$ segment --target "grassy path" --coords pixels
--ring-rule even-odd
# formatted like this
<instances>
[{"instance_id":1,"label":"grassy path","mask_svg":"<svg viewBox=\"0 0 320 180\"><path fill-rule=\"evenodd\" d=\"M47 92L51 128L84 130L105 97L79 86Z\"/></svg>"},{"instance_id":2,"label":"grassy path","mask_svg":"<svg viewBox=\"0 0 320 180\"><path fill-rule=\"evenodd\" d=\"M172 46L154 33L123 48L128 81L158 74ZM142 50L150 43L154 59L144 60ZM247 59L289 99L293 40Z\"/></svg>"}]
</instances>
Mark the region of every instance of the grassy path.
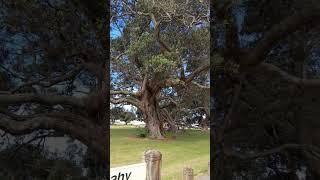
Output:
<instances>
[{"instance_id":1,"label":"grassy path","mask_svg":"<svg viewBox=\"0 0 320 180\"><path fill-rule=\"evenodd\" d=\"M189 130L185 133L177 136L176 139L159 141L160 140L152 140L145 138L136 138L135 135L138 129L130 127L111 127L111 140L110 138L111 146L110 145L111 153L111 167L140 163L142 159L143 152L147 149L157 149L163 154L162 171L162 180L178 180L182 178L182 170L185 165L191 166L193 168L196 175L202 174L207 171L210 155L209 132L203 132L195 130Z\"/></svg>"}]
</instances>

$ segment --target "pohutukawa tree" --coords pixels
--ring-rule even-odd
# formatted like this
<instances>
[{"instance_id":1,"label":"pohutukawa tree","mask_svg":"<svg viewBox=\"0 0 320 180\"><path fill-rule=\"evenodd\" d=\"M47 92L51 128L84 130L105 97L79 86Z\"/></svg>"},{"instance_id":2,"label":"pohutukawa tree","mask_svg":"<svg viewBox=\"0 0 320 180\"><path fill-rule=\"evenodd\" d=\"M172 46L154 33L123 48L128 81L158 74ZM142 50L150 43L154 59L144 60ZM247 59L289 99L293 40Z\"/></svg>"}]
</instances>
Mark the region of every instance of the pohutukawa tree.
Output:
<instances>
[{"instance_id":1,"label":"pohutukawa tree","mask_svg":"<svg viewBox=\"0 0 320 180\"><path fill-rule=\"evenodd\" d=\"M207 89L208 82L202 79L208 79L209 61L209 2L193 0L169 1L112 1L111 32L111 63L112 75L111 75L113 86L110 92L111 96L111 103L119 103L130 104L137 107L142 113L148 129L151 138L163 139L163 134L162 125L165 121L174 126L172 118L169 111L163 107L167 103L177 103L176 100L179 95L179 89L184 89L190 86L195 86L199 88L198 90ZM173 93L174 99L169 95Z\"/></svg>"}]
</instances>

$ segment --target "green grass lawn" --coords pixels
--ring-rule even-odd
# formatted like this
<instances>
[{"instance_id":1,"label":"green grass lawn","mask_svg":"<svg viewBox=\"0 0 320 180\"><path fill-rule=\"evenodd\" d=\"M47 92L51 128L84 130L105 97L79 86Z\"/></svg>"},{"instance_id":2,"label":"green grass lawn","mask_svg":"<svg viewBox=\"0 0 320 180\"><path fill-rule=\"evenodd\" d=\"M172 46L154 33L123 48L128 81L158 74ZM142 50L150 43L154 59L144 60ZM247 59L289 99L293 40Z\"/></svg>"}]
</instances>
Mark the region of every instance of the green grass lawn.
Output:
<instances>
[{"instance_id":1,"label":"green grass lawn","mask_svg":"<svg viewBox=\"0 0 320 180\"><path fill-rule=\"evenodd\" d=\"M162 154L162 167L161 165L162 180L178 180L182 179L182 171L184 166L189 166L193 168L196 175L206 174L208 168L208 164L210 157L210 151L209 132L204 132L197 130L187 130L185 133L177 135L176 139L161 140L153 140L146 138L136 138L137 129L132 127L124 126L111 126L111 136L110 140L111 158L111 167L115 167L138 163L142 163L143 152L148 149L158 149Z\"/></svg>"}]
</instances>

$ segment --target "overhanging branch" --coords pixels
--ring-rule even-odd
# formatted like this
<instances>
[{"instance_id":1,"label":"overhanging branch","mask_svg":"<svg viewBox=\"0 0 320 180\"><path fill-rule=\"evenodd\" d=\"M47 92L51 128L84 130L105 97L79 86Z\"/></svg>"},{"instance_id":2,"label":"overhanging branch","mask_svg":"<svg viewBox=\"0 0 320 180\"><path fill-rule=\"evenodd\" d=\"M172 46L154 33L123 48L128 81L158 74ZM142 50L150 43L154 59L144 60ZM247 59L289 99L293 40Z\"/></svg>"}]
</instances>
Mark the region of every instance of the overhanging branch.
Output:
<instances>
[{"instance_id":1,"label":"overhanging branch","mask_svg":"<svg viewBox=\"0 0 320 180\"><path fill-rule=\"evenodd\" d=\"M307 24L309 24L313 21L317 21L320 17L320 8L316 6L313 7L308 9L308 8L296 13L295 14L288 17L280 23L271 28L265 35L258 43L257 45L247 56L241 63L242 68L244 68L257 65L258 64L264 60L266 56L274 45L282 39L286 37L297 30L298 28L302 27Z\"/></svg>"},{"instance_id":2,"label":"overhanging branch","mask_svg":"<svg viewBox=\"0 0 320 180\"><path fill-rule=\"evenodd\" d=\"M75 135L80 137L77 138L83 139L83 137L90 137L89 129L90 130L94 131L94 129L98 130L100 129L91 124L89 120L81 120L85 119L77 115L68 113L59 114L55 113L43 114L35 116L24 121L17 121L11 117L0 113L0 129L1 129L11 134L16 135L22 135L30 133L40 129L44 129L48 130L53 129L58 130L66 133ZM86 131L83 131L81 127L86 127Z\"/></svg>"},{"instance_id":3,"label":"overhanging branch","mask_svg":"<svg viewBox=\"0 0 320 180\"><path fill-rule=\"evenodd\" d=\"M131 92L132 91L120 90L110 90L110 95L115 95L119 94L124 95L137 96L137 93Z\"/></svg>"},{"instance_id":4,"label":"overhanging branch","mask_svg":"<svg viewBox=\"0 0 320 180\"><path fill-rule=\"evenodd\" d=\"M74 107L83 108L86 106L85 100L81 98L78 98L70 96L50 95L51 96L43 95L24 94L20 94L2 95L0 93L0 105L7 105L23 103L38 103L51 106L59 104L66 105L70 105Z\"/></svg>"},{"instance_id":5,"label":"overhanging branch","mask_svg":"<svg viewBox=\"0 0 320 180\"><path fill-rule=\"evenodd\" d=\"M163 81L164 82L158 84L160 88L165 87L181 86L185 86L188 84L192 83L192 84L201 88L203 88L208 89L209 87L201 85L198 83L193 81L194 79L203 73L209 71L210 67L210 63L208 62L198 68L184 80L185 79L173 78L167 79Z\"/></svg>"},{"instance_id":6,"label":"overhanging branch","mask_svg":"<svg viewBox=\"0 0 320 180\"><path fill-rule=\"evenodd\" d=\"M139 100L133 97L125 97L123 98L110 98L110 102L114 104L118 104L127 103L135 106L139 108L141 108L141 104L140 104Z\"/></svg>"},{"instance_id":7,"label":"overhanging branch","mask_svg":"<svg viewBox=\"0 0 320 180\"><path fill-rule=\"evenodd\" d=\"M310 79L300 78L295 76L288 73L276 66L268 63L262 63L257 66L257 69L260 69L279 74L283 79L291 83L292 83L303 86L314 87L320 87L320 79Z\"/></svg>"},{"instance_id":8,"label":"overhanging branch","mask_svg":"<svg viewBox=\"0 0 320 180\"><path fill-rule=\"evenodd\" d=\"M193 72L192 74L187 77L186 82L187 83L189 83L195 79L193 78L195 78L204 72L206 72L210 70L210 64L211 63L207 62L206 63L198 68L194 71Z\"/></svg>"},{"instance_id":9,"label":"overhanging branch","mask_svg":"<svg viewBox=\"0 0 320 180\"><path fill-rule=\"evenodd\" d=\"M205 89L210 89L210 86L208 86L202 85L194 81L192 81L192 84L198 87L198 88Z\"/></svg>"},{"instance_id":10,"label":"overhanging branch","mask_svg":"<svg viewBox=\"0 0 320 180\"><path fill-rule=\"evenodd\" d=\"M76 67L73 71L69 72L64 75L57 77L54 78L47 81L43 81L48 79L50 78L47 78L31 81L24 84L11 91L13 93L17 92L18 91L24 87L26 87L34 85L39 85L43 87L50 87L61 82L62 82L73 79L73 78L79 74L79 73L83 68L83 66Z\"/></svg>"},{"instance_id":11,"label":"overhanging branch","mask_svg":"<svg viewBox=\"0 0 320 180\"><path fill-rule=\"evenodd\" d=\"M178 102L176 101L171 97L160 97L158 100L159 103L164 100L168 100L170 102L165 104L161 106L160 105L160 109L162 109L171 106L169 105L173 105L179 108L180 108L180 106Z\"/></svg>"},{"instance_id":12,"label":"overhanging branch","mask_svg":"<svg viewBox=\"0 0 320 180\"><path fill-rule=\"evenodd\" d=\"M75 114L69 113L56 113L42 114L38 116L35 116L24 121L17 121L10 117L4 114L0 114L0 129L4 131L13 135L23 135L28 134L41 129L48 130L53 129L56 131L64 133L70 135L70 136L79 140L99 153L102 158L106 158L106 148L105 142L103 138L104 135L103 128L95 124L89 119L84 118Z\"/></svg>"}]
</instances>

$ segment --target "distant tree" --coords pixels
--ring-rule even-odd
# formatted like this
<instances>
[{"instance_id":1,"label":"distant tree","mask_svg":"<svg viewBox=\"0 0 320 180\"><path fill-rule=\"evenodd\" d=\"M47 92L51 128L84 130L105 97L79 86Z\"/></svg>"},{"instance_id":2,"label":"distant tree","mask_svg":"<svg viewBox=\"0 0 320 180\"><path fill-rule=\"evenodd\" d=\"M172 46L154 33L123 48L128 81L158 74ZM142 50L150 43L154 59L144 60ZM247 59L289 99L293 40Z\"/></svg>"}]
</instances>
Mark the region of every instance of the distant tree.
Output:
<instances>
[{"instance_id":1,"label":"distant tree","mask_svg":"<svg viewBox=\"0 0 320 180\"><path fill-rule=\"evenodd\" d=\"M122 120L127 124L131 121L136 119L136 116L133 112L125 111L121 113L121 118L122 116L121 120Z\"/></svg>"},{"instance_id":2,"label":"distant tree","mask_svg":"<svg viewBox=\"0 0 320 180\"><path fill-rule=\"evenodd\" d=\"M110 109L110 122L114 122L116 120L121 118L121 115L123 112L124 111L122 107L114 107Z\"/></svg>"}]
</instances>

